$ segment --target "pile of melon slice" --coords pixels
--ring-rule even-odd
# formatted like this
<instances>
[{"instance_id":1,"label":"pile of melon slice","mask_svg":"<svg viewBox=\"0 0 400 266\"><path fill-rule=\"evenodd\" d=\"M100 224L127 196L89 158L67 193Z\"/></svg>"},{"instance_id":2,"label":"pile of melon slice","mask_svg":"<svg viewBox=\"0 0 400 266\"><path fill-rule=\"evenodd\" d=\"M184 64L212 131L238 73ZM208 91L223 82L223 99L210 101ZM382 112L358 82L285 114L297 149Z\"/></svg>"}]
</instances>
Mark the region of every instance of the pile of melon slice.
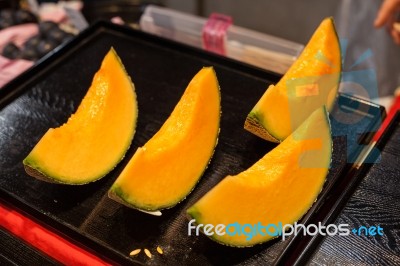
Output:
<instances>
[{"instance_id":1,"label":"pile of melon slice","mask_svg":"<svg viewBox=\"0 0 400 266\"><path fill-rule=\"evenodd\" d=\"M340 46L332 18L324 20L316 31L300 56L278 83L269 87L245 120L245 128L255 134L268 140L281 143L247 170L235 176L229 176L224 179L186 211L198 224L225 225L251 225L274 226L292 224L300 219L316 200L323 186L330 166L332 151L332 142L329 119L327 112L331 110L336 99L341 70L341 59ZM268 241L280 232L263 232L248 238L250 232L239 234L209 234L211 238L223 244L240 247L249 246Z\"/></svg>"},{"instance_id":2,"label":"pile of melon slice","mask_svg":"<svg viewBox=\"0 0 400 266\"><path fill-rule=\"evenodd\" d=\"M215 225L236 223L243 224L292 224L304 215L316 199L324 184L331 160L332 143L328 113L335 103L341 70L341 56L339 42L332 18L327 18L320 25L298 59L275 86L271 85L248 115L245 124L246 129L263 138L280 144L248 169L238 175L225 178L191 207L186 212L198 223ZM217 77L212 67L207 67L200 70L192 79L174 110L158 132L142 147L138 148L109 191L110 198L130 207L149 212L157 211L174 206L186 197L193 189L207 167L216 146L220 127L220 95ZM134 136L138 111L134 86L115 51L111 49L105 57L99 70L94 77L93 82L77 111L63 126L47 131L23 162L27 173L44 181L68 184L83 184L94 181L106 175L121 161L129 147ZM270 240L270 235L256 235L249 241L245 235L222 235L214 234L212 238L221 243L233 246L250 246Z\"/></svg>"}]
</instances>

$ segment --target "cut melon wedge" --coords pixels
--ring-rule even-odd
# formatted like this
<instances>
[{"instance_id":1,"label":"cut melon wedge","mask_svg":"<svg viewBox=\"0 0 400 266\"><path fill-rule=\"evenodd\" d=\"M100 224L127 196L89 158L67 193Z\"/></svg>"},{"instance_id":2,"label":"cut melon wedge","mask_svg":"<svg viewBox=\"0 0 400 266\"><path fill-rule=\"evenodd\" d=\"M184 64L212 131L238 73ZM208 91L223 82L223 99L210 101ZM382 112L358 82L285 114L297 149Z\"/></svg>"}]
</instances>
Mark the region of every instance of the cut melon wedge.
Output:
<instances>
[{"instance_id":1,"label":"cut melon wedge","mask_svg":"<svg viewBox=\"0 0 400 266\"><path fill-rule=\"evenodd\" d=\"M279 225L292 224L297 221L303 216L316 200L322 188L326 178L331 160L332 144L329 121L325 107L321 107L312 113L310 117L291 135L247 170L236 175L226 177L192 206L187 211L190 217L195 220L196 224L204 226L211 224L214 228L221 223L230 233L208 233L209 237L220 243L237 247L245 247L268 241L276 236L278 231L273 230L272 224L279 228ZM263 234L255 234L251 237L247 236L250 230L249 226L259 225L266 226L271 225L268 230L269 234L262 230ZM238 226L247 226L245 233L233 234Z\"/></svg>"},{"instance_id":2,"label":"cut melon wedge","mask_svg":"<svg viewBox=\"0 0 400 266\"><path fill-rule=\"evenodd\" d=\"M134 136L138 112L135 89L133 84L115 50L112 47L103 60L100 68L94 77L91 85L75 114L71 115L67 122L58 128L52 128L47 131L23 162L26 171L29 175L48 182L68 184L85 184L99 179L108 173L121 161L129 147Z\"/></svg>"},{"instance_id":3,"label":"cut melon wedge","mask_svg":"<svg viewBox=\"0 0 400 266\"><path fill-rule=\"evenodd\" d=\"M288 136L315 110L325 104L329 112L333 108L337 95L341 71L341 54L339 41L332 18L326 18L317 29L299 57L276 85L271 85L266 91L248 115L246 119L244 127L249 131L260 137L273 142L280 142Z\"/></svg>"},{"instance_id":4,"label":"cut melon wedge","mask_svg":"<svg viewBox=\"0 0 400 266\"><path fill-rule=\"evenodd\" d=\"M219 131L220 115L220 98L219 87L216 75L212 67L206 67L199 71L188 85L182 97L169 117L158 132L143 146L138 149L109 191L109 197L129 207L147 211L156 211L174 206L186 197L192 190L204 172L212 156L216 144Z\"/></svg>"}]
</instances>

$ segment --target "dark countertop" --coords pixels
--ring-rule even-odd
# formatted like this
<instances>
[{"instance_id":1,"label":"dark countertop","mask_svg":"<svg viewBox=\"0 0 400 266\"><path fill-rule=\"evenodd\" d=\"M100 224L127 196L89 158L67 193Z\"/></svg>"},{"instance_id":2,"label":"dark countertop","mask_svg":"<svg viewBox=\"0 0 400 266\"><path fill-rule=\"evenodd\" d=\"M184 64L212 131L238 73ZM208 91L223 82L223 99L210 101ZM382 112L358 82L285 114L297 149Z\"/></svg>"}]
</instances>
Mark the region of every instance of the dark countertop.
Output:
<instances>
[{"instance_id":1,"label":"dark countertop","mask_svg":"<svg viewBox=\"0 0 400 266\"><path fill-rule=\"evenodd\" d=\"M400 112L398 112L391 126L390 135L383 136L381 152L381 160L366 169L366 174L344 208L336 219L335 224L349 224L349 229L358 228L363 225L367 228L380 226L383 230L383 235L365 235L365 229L362 229L360 235L352 233L348 236L333 236L325 238L312 256L309 262L310 265L328 265L332 264L341 265L400 265L400 191L399 187L400 181Z\"/></svg>"}]
</instances>

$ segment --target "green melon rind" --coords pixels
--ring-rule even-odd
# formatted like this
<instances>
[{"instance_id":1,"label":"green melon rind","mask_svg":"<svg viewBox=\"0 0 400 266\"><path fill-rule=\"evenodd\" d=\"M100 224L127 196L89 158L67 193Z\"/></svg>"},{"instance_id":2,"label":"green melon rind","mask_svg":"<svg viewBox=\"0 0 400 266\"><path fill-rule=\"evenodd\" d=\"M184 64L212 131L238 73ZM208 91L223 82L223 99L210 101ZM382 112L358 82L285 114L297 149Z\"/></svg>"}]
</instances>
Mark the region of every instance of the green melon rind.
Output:
<instances>
[{"instance_id":1,"label":"green melon rind","mask_svg":"<svg viewBox=\"0 0 400 266\"><path fill-rule=\"evenodd\" d=\"M261 118L263 117L262 113L255 111L251 111L247 117L246 118L244 126L245 129L257 136L271 142L280 143L281 141L265 128L263 119Z\"/></svg>"},{"instance_id":2,"label":"green melon rind","mask_svg":"<svg viewBox=\"0 0 400 266\"><path fill-rule=\"evenodd\" d=\"M40 161L32 155L30 153L23 161L24 168L27 174L38 179L39 180L51 183L59 184L72 185L84 185L89 183L94 182L104 177L116 167L122 160L130 147L134 137L136 130L138 114L138 108L137 97L134 84L131 78L127 72L120 58L113 47L110 49L118 61L126 76L129 80L133 91L133 95L136 108L136 115L134 118L133 128L131 137L128 140L125 147L122 151L116 162L107 169L102 173L96 176L88 178L79 182L75 182L69 177L59 176L59 174L50 171L42 167Z\"/></svg>"},{"instance_id":3,"label":"green melon rind","mask_svg":"<svg viewBox=\"0 0 400 266\"><path fill-rule=\"evenodd\" d=\"M224 241L212 235L207 237L216 242L223 245L231 247L240 248L246 248L251 247L265 243L270 241L279 237L277 236L270 238L254 243L247 245L240 245L234 244ZM196 207L196 203L186 210L186 215L187 213L188 220L195 219L195 224L204 224L203 217L202 213ZM332 136L331 123L330 122L328 110L325 104L322 108L324 113L324 116L329 133ZM320 191L318 192L315 200L301 216L296 220L298 221L304 216L318 199L318 195L320 194L322 190L326 181L325 177L325 182L322 183ZM332 137L331 137L329 139L329 144L331 148L330 155L328 160L329 167L332 164L333 145ZM201 227L200 231L204 234ZM328 176L329 170L328 168L327 174Z\"/></svg>"},{"instance_id":4,"label":"green melon rind","mask_svg":"<svg viewBox=\"0 0 400 266\"><path fill-rule=\"evenodd\" d=\"M267 122L263 118L262 112L260 110L253 108L246 118L244 128L255 135L268 141L279 143L285 140L280 138L273 132L268 130L269 127ZM337 83L335 99L332 102L331 106L326 106L329 113L333 108L338 97L338 91L342 73L342 63L340 63L338 67L339 67ZM342 62L342 52L338 34L335 25L333 17L329 17L333 26L333 30L337 40L339 48L339 55L340 59L339 62Z\"/></svg>"}]
</instances>

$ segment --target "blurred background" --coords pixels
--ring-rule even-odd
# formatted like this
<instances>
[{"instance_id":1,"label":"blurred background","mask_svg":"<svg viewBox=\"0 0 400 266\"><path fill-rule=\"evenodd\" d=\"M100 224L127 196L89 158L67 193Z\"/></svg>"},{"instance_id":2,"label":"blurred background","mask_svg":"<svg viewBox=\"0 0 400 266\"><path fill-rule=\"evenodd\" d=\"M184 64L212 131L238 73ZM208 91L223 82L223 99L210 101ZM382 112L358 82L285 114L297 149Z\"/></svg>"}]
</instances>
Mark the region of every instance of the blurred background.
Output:
<instances>
[{"instance_id":1,"label":"blurred background","mask_svg":"<svg viewBox=\"0 0 400 266\"><path fill-rule=\"evenodd\" d=\"M156 5L193 15L206 18L212 13L216 12L231 16L235 25L269 35L278 37L296 43L305 45L323 18L333 16L335 20L339 37L346 40L347 44L344 66L344 70L349 72L362 69L374 69L379 90L379 97L392 96L395 90L400 84L400 47L396 46L385 29L374 29L373 23L382 0L317 0L297 1L283 0L279 1L265 0L254 0L250 1L244 0L220 0L216 1L206 0L95 0L70 1L0 0L0 7L2 12L6 9L30 8L33 13L38 16L38 21L43 20L43 8L39 14L38 8L46 5L45 19L51 19L61 24L62 19L57 19L57 10L53 9L55 16L51 16L52 9L48 6L62 3L62 5L69 4L80 11L86 21L90 24L99 19L111 20L117 18L117 23L125 23L137 28L141 16L148 5ZM354 63L363 56L362 62L354 69ZM49 48L54 48L55 43L52 43ZM369 55L365 56L366 51Z\"/></svg>"},{"instance_id":2,"label":"blurred background","mask_svg":"<svg viewBox=\"0 0 400 266\"><path fill-rule=\"evenodd\" d=\"M236 25L266 33L302 44L306 44L315 29L324 17L334 16L339 37L348 41L344 69L346 71L355 71L351 67L364 53L370 49L372 55L359 65L357 69L363 69L370 68L375 70L380 97L392 96L397 87L400 86L400 46L396 46L385 29L375 29L373 24L382 0L318 0L297 1L285 0L278 1L266 0L254 0L250 1L242 0L220 0L216 1L208 0L189 0L185 1L175 0L165 0L164 4L171 8L206 17L213 12L218 12L232 16ZM382 104L385 104L385 99L382 99Z\"/></svg>"}]
</instances>

